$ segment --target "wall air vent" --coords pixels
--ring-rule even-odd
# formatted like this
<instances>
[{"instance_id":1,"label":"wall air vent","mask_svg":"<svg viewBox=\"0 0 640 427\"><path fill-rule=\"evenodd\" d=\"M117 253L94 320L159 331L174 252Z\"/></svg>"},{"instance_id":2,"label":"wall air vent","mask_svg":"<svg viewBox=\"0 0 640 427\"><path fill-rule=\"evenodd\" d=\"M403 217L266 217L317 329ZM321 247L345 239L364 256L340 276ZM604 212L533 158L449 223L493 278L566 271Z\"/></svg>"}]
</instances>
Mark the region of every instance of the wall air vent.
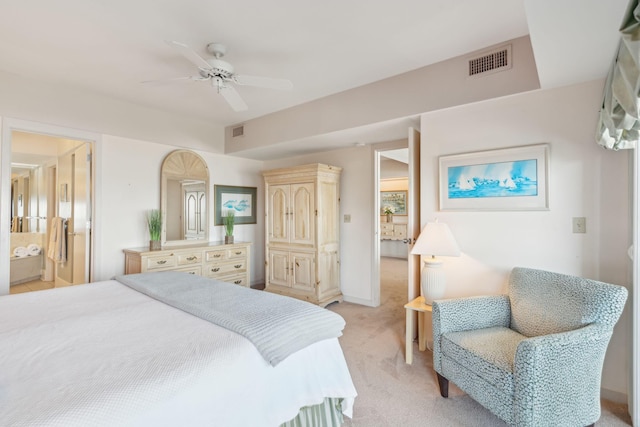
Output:
<instances>
[{"instance_id":1,"label":"wall air vent","mask_svg":"<svg viewBox=\"0 0 640 427\"><path fill-rule=\"evenodd\" d=\"M242 125L240 126L239 126L232 128L232 137L239 137L244 135L244 126Z\"/></svg>"},{"instance_id":2,"label":"wall air vent","mask_svg":"<svg viewBox=\"0 0 640 427\"><path fill-rule=\"evenodd\" d=\"M507 45L491 52L486 53L481 56L473 58L468 61L468 74L470 77L475 76L484 75L500 71L503 71L511 68L512 63L511 56L511 45Z\"/></svg>"}]
</instances>

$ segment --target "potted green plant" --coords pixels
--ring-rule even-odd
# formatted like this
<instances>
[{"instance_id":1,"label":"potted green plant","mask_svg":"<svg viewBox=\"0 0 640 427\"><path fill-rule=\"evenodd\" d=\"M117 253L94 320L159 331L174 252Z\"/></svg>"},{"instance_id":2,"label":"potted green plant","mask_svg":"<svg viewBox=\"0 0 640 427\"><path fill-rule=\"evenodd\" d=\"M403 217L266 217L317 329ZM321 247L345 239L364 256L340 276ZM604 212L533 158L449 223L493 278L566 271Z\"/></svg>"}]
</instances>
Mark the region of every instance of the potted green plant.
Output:
<instances>
[{"instance_id":1,"label":"potted green plant","mask_svg":"<svg viewBox=\"0 0 640 427\"><path fill-rule=\"evenodd\" d=\"M161 242L162 220L162 212L158 209L152 209L147 212L146 218L149 231L150 239L150 250L161 250Z\"/></svg>"},{"instance_id":2,"label":"potted green plant","mask_svg":"<svg viewBox=\"0 0 640 427\"><path fill-rule=\"evenodd\" d=\"M225 212L225 214L223 218L223 222L225 230L225 244L231 244L234 242L234 238L233 234L235 221L235 211L232 209L230 209Z\"/></svg>"}]
</instances>

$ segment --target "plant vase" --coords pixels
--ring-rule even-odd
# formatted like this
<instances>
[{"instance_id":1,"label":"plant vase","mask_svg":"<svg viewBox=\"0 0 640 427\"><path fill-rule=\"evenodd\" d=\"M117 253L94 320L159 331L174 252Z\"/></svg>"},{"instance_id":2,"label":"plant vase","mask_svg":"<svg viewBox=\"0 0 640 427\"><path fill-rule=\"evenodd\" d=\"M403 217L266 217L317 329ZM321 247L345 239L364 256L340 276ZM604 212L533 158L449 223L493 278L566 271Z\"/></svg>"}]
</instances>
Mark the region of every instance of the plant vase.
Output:
<instances>
[{"instance_id":1,"label":"plant vase","mask_svg":"<svg viewBox=\"0 0 640 427\"><path fill-rule=\"evenodd\" d=\"M389 223L393 222L393 214L389 213L387 214L386 215L386 222Z\"/></svg>"},{"instance_id":2,"label":"plant vase","mask_svg":"<svg viewBox=\"0 0 640 427\"><path fill-rule=\"evenodd\" d=\"M225 238L224 240L225 244L231 244L234 242L234 238L233 234L235 221L235 212L232 208L226 211L226 212L223 218L223 222L225 233Z\"/></svg>"},{"instance_id":3,"label":"plant vase","mask_svg":"<svg viewBox=\"0 0 640 427\"><path fill-rule=\"evenodd\" d=\"M163 222L162 219L162 214L160 210L156 209L152 209L147 212L146 217L149 232L150 240L150 251L161 250L161 235Z\"/></svg>"}]
</instances>

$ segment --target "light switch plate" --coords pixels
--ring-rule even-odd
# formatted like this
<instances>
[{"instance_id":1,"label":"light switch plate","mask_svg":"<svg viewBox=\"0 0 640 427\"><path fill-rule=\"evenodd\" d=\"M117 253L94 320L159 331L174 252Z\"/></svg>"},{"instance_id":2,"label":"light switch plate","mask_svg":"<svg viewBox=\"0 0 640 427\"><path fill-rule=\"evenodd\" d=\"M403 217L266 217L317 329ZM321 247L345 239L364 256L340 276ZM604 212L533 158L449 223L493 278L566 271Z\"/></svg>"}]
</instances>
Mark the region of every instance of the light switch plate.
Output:
<instances>
[{"instance_id":1,"label":"light switch plate","mask_svg":"<svg viewBox=\"0 0 640 427\"><path fill-rule=\"evenodd\" d=\"M578 233L582 234L586 233L586 218L584 217L574 217L573 220L573 233Z\"/></svg>"}]
</instances>

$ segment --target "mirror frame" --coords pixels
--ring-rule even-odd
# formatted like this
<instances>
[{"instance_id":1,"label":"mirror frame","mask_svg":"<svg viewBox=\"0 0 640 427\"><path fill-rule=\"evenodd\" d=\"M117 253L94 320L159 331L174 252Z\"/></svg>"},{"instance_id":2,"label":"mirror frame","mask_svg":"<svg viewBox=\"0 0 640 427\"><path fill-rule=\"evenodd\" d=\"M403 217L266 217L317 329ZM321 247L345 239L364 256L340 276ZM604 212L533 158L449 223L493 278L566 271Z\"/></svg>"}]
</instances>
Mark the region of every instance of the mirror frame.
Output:
<instances>
[{"instance_id":1,"label":"mirror frame","mask_svg":"<svg viewBox=\"0 0 640 427\"><path fill-rule=\"evenodd\" d=\"M171 152L164 158L161 168L161 204L160 209L162 213L162 223L161 246L175 246L204 243L209 242L209 227L210 209L209 170L207 164L201 156L191 150L179 149ZM200 239L167 240L166 235L167 221L166 217L167 207L167 185L168 177L187 179L203 180L205 185L205 194L207 211L205 217L204 238Z\"/></svg>"}]
</instances>

